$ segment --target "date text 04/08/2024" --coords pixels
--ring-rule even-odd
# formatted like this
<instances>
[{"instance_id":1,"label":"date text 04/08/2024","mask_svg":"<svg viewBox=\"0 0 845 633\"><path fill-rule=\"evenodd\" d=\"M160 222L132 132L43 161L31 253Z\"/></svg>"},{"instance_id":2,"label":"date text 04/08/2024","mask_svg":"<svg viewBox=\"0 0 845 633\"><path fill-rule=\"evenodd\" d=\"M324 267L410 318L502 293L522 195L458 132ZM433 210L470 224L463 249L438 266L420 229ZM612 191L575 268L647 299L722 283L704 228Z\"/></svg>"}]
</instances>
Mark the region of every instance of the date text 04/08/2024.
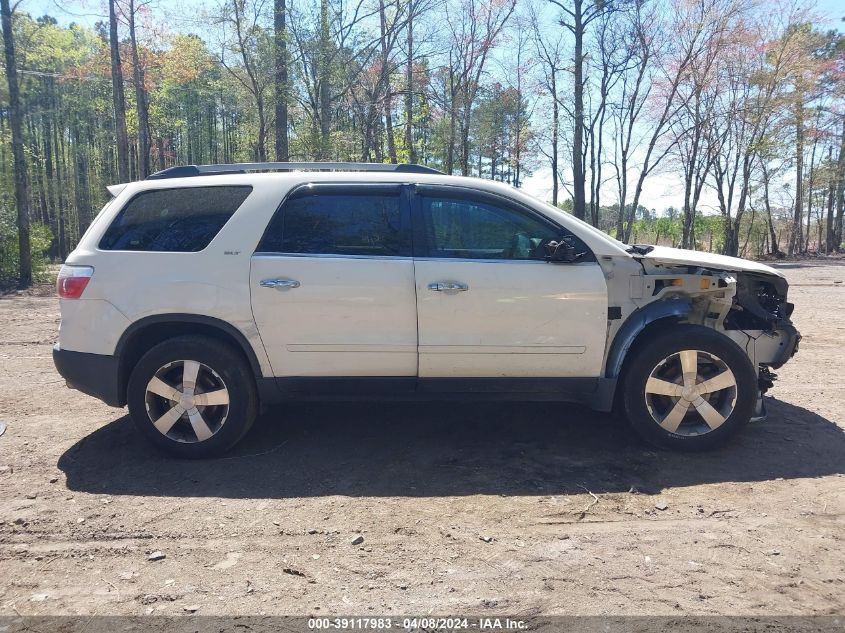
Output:
<instances>
[{"instance_id":1,"label":"date text 04/08/2024","mask_svg":"<svg viewBox=\"0 0 845 633\"><path fill-rule=\"evenodd\" d=\"M427 617L407 617L402 619L387 617L363 617L309 618L307 627L311 630L365 630L376 631L397 629L409 631L424 630L438 630L449 631L466 630L489 631L513 631L524 630L528 624L523 620L493 617L476 618L472 619L463 617Z\"/></svg>"}]
</instances>

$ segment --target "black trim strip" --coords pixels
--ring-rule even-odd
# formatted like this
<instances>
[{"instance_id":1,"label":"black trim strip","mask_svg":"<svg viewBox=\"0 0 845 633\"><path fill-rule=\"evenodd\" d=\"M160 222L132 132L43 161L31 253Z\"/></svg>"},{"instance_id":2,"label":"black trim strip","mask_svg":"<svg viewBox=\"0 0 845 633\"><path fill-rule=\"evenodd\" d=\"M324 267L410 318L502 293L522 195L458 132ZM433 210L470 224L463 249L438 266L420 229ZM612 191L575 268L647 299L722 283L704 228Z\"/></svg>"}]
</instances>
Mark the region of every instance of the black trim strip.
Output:
<instances>
[{"instance_id":1,"label":"black trim strip","mask_svg":"<svg viewBox=\"0 0 845 633\"><path fill-rule=\"evenodd\" d=\"M150 325L172 323L193 323L206 325L218 329L231 336L237 341L248 360L256 378L263 377L261 367L254 349L244 335L232 325L220 319L203 315L180 313L169 313L149 316L132 323L122 334L116 346L114 356L121 360L127 344L133 337Z\"/></svg>"}]
</instances>

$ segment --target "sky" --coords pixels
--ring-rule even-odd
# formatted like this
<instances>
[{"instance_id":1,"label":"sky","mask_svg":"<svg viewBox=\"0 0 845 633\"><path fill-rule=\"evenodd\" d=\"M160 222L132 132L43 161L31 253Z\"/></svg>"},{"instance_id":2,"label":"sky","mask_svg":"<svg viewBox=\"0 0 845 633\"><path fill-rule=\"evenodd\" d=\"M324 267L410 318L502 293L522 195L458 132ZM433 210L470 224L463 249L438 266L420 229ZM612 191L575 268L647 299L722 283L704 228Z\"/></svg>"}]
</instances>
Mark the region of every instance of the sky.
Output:
<instances>
[{"instance_id":1,"label":"sky","mask_svg":"<svg viewBox=\"0 0 845 633\"><path fill-rule=\"evenodd\" d=\"M107 6L105 0L22 0L18 8L36 17L45 14L53 16L63 26L75 21L90 26L107 17ZM668 161L672 160L670 155L660 170L646 178L640 203L647 208L661 212L670 206L683 208L683 188L681 180L671 172L677 172ZM155 4L156 10L167 15L167 22L174 31L201 31L201 21L196 18L219 4L214 0L158 0ZM817 13L827 28L845 31L845 7L842 0L816 0ZM539 167L523 181L522 188L525 192L544 200L551 200L552 175L551 168ZM699 205L705 214L717 212L716 196L712 191L705 189ZM602 191L605 200L609 203L614 200L613 183L608 183ZM568 195L561 189L561 200Z\"/></svg>"},{"instance_id":2,"label":"sky","mask_svg":"<svg viewBox=\"0 0 845 633\"><path fill-rule=\"evenodd\" d=\"M679 171L672 168L670 154L658 170L645 180L641 201L643 206L661 213L668 207L683 208L683 184L679 177L670 173ZM845 31L845 5L842 0L816 0L817 12L827 28ZM532 175L524 180L521 188L527 193L544 200L550 200L552 185L552 173L550 168L542 168L534 171ZM704 214L718 213L718 203L715 192L705 187L699 206ZM613 183L609 183L601 190L605 201L601 204L612 204L615 200ZM794 180L787 176L784 181L794 186ZM773 183L772 189L776 191L781 183ZM565 197L566 193L559 194Z\"/></svg>"}]
</instances>

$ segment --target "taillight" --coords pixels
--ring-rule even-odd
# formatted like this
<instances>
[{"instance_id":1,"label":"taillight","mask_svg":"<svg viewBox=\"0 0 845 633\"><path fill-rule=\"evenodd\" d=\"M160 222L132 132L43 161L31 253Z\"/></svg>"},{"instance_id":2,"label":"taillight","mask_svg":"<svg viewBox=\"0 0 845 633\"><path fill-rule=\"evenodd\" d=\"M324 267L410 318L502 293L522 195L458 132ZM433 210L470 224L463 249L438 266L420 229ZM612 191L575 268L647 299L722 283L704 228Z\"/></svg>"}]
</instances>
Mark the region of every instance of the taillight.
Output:
<instances>
[{"instance_id":1,"label":"taillight","mask_svg":"<svg viewBox=\"0 0 845 633\"><path fill-rule=\"evenodd\" d=\"M93 267L85 266L63 265L60 270L57 280L57 292L60 298L65 299L77 299L81 296L92 276L94 271Z\"/></svg>"}]
</instances>

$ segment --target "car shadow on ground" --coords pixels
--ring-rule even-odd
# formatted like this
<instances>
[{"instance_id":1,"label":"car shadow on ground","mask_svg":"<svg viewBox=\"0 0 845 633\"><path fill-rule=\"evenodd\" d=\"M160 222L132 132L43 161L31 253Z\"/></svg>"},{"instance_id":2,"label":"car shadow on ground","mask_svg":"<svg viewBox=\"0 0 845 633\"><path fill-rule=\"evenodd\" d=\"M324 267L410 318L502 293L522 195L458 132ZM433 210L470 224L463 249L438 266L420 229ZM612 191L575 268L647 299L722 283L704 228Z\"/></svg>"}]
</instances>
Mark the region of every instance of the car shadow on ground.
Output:
<instances>
[{"instance_id":1,"label":"car shadow on ground","mask_svg":"<svg viewBox=\"0 0 845 633\"><path fill-rule=\"evenodd\" d=\"M834 423L810 411L768 398L769 420L751 424L726 447L708 453L684 454L652 449L641 444L623 422L569 404L440 402L424 403L302 403L273 408L262 416L245 440L223 458L200 461L179 460L159 453L136 432L128 416L123 416L79 441L62 455L58 463L70 490L115 495L246 498L284 498L332 495L363 496L543 495L583 493L583 488L598 492L626 492L633 486L646 493L657 493L665 488L723 482L743 482L823 476L845 471L845 432Z\"/></svg>"}]
</instances>

